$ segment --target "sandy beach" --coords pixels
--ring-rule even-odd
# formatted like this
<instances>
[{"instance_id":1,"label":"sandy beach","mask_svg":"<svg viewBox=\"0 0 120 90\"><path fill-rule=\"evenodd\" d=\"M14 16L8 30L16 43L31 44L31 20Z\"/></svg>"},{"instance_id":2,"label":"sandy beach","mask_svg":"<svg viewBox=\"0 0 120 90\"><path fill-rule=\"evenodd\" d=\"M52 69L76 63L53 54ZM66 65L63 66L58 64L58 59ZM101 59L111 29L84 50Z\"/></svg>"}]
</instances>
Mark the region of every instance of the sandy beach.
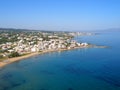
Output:
<instances>
[{"instance_id":1,"label":"sandy beach","mask_svg":"<svg viewBox=\"0 0 120 90\"><path fill-rule=\"evenodd\" d=\"M31 53L23 56L11 58L7 58L7 59L2 61L1 63L0 61L0 68L5 66L16 61L22 60L26 58L32 57L33 56L47 53L52 52L62 51L69 50L73 50L71 49L61 49L57 50L48 50L40 52ZM76 49L75 47L74 49ZM77 48L78 48L78 47L77 46ZM79 46L79 48L80 48L80 47Z\"/></svg>"},{"instance_id":2,"label":"sandy beach","mask_svg":"<svg viewBox=\"0 0 120 90\"><path fill-rule=\"evenodd\" d=\"M66 49L52 50L47 50L40 52L31 53L23 56L18 57L10 58L7 59L2 61L1 63L0 61L0 68L5 66L16 61L23 60L26 58L32 57L33 56L42 54L52 52L63 51L76 49L81 48L92 48L90 47L97 48L107 48L104 46L97 46L89 45L85 47L75 47L70 49Z\"/></svg>"},{"instance_id":3,"label":"sandy beach","mask_svg":"<svg viewBox=\"0 0 120 90\"><path fill-rule=\"evenodd\" d=\"M0 63L0 67L2 67L13 62L27 58L37 55L39 54L37 53L32 53L30 54L18 57L13 58L9 58L1 62Z\"/></svg>"}]
</instances>

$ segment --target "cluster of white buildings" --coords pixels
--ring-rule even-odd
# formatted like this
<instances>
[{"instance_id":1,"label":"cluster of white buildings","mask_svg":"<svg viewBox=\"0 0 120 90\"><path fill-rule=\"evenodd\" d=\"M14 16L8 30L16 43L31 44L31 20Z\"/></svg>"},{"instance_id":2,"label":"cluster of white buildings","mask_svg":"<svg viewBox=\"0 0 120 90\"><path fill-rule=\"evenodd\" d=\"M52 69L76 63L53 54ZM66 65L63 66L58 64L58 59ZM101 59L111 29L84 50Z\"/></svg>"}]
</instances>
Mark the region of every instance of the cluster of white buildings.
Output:
<instances>
[{"instance_id":1,"label":"cluster of white buildings","mask_svg":"<svg viewBox=\"0 0 120 90\"><path fill-rule=\"evenodd\" d=\"M56 50L65 49L69 49L74 48L80 46L86 46L89 44L85 43L78 43L74 41L67 42L70 40L66 41L68 40L53 39L52 39L48 41L38 41L37 44L36 43L35 45L33 41L29 42L29 44L25 44L20 41L18 43L16 47L15 45L14 49L13 47L11 51L14 50L14 51L19 53L22 54L26 53L37 52L47 50Z\"/></svg>"},{"instance_id":2,"label":"cluster of white buildings","mask_svg":"<svg viewBox=\"0 0 120 90\"><path fill-rule=\"evenodd\" d=\"M75 36L82 36L87 35L88 36L95 35L95 33L85 32L73 32L69 33L70 35Z\"/></svg>"},{"instance_id":3,"label":"cluster of white buildings","mask_svg":"<svg viewBox=\"0 0 120 90\"><path fill-rule=\"evenodd\" d=\"M17 34L18 38L17 36L18 41L14 42L7 42L4 44L0 44L0 49L6 52L1 54L4 56L5 56L9 55L12 52L18 52L19 54L23 54L36 52L48 50L56 50L65 49L69 49L82 46L86 46L89 44L85 43L79 43L75 41L74 41L69 38L66 39L66 37L60 37L56 35L54 36L55 35L51 36L53 35L48 36L49 40L43 40L45 39L38 36L33 35L31 36L23 36L25 37L18 35Z\"/></svg>"}]
</instances>

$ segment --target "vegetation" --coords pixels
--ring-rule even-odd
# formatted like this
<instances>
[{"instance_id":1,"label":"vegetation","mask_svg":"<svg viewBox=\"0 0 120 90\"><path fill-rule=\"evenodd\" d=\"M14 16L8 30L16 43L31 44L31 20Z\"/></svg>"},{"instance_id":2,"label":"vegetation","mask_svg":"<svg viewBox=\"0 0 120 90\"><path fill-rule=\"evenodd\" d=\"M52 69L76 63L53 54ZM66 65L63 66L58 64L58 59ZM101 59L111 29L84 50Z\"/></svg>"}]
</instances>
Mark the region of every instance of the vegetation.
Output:
<instances>
[{"instance_id":1,"label":"vegetation","mask_svg":"<svg viewBox=\"0 0 120 90\"><path fill-rule=\"evenodd\" d=\"M20 56L21 55L17 52L13 52L8 56L9 58L16 57Z\"/></svg>"},{"instance_id":2,"label":"vegetation","mask_svg":"<svg viewBox=\"0 0 120 90\"><path fill-rule=\"evenodd\" d=\"M3 58L3 55L0 55L0 59Z\"/></svg>"}]
</instances>

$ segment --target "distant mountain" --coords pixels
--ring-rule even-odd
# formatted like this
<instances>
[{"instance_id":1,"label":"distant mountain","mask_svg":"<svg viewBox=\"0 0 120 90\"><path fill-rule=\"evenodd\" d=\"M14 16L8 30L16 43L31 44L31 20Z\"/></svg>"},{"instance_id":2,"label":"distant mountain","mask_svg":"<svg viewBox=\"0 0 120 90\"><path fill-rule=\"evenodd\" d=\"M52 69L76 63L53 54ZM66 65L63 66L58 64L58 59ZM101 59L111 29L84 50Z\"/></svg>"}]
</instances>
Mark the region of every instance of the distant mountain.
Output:
<instances>
[{"instance_id":1,"label":"distant mountain","mask_svg":"<svg viewBox=\"0 0 120 90\"><path fill-rule=\"evenodd\" d=\"M120 28L113 28L105 30L106 31L120 31Z\"/></svg>"},{"instance_id":2,"label":"distant mountain","mask_svg":"<svg viewBox=\"0 0 120 90\"><path fill-rule=\"evenodd\" d=\"M55 32L60 33L68 33L70 31L59 31L55 30L57 31L52 30L54 31L46 30L41 30L29 29L22 29L10 28L0 28L0 31L13 31L22 32L20 31L25 32L38 32L51 33L57 33Z\"/></svg>"},{"instance_id":3,"label":"distant mountain","mask_svg":"<svg viewBox=\"0 0 120 90\"><path fill-rule=\"evenodd\" d=\"M120 28L111 28L109 29L104 29L98 30L94 30L94 32L120 32Z\"/></svg>"},{"instance_id":4,"label":"distant mountain","mask_svg":"<svg viewBox=\"0 0 120 90\"><path fill-rule=\"evenodd\" d=\"M20 29L10 28L0 28L0 30L13 30L11 31L16 30L14 31L18 30L17 31L19 30L24 31L25 30L25 31L29 29Z\"/></svg>"}]
</instances>

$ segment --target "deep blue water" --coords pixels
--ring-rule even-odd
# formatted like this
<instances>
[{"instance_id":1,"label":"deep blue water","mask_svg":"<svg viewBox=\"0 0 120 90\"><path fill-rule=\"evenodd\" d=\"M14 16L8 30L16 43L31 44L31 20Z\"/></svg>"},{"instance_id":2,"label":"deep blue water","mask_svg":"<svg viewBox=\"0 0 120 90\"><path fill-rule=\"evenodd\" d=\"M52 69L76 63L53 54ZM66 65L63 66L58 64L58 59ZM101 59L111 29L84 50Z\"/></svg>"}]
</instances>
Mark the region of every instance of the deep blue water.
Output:
<instances>
[{"instance_id":1,"label":"deep blue water","mask_svg":"<svg viewBox=\"0 0 120 90\"><path fill-rule=\"evenodd\" d=\"M100 34L92 36L88 36L76 37L76 40L80 41L87 42L99 45L105 45L110 47L108 48L99 48L79 49L69 51L57 52L49 53L32 57L21 61L15 62L6 66L6 67L0 69L0 90L120 90L120 32L105 32Z\"/></svg>"}]
</instances>

